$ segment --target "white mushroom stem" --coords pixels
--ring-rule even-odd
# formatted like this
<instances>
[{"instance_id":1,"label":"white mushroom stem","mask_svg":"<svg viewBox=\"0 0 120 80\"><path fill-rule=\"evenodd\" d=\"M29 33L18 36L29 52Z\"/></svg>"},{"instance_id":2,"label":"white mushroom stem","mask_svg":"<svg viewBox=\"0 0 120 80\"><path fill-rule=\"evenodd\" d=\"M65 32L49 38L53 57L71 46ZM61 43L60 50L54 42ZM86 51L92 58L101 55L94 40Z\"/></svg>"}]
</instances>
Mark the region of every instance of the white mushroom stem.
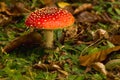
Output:
<instances>
[{"instance_id":1,"label":"white mushroom stem","mask_svg":"<svg viewBox=\"0 0 120 80\"><path fill-rule=\"evenodd\" d=\"M45 43L45 47L48 48L53 48L54 33L53 30L45 30L44 33Z\"/></svg>"}]
</instances>

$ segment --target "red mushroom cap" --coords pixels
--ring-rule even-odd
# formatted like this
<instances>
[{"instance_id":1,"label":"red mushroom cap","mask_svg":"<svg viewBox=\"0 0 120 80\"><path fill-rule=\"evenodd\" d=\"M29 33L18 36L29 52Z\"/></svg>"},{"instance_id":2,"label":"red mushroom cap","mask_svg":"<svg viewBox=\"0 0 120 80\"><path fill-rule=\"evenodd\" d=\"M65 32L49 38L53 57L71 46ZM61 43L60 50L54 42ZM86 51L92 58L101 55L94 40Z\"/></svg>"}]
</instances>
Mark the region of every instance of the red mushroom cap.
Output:
<instances>
[{"instance_id":1,"label":"red mushroom cap","mask_svg":"<svg viewBox=\"0 0 120 80\"><path fill-rule=\"evenodd\" d=\"M26 25L30 27L34 27L40 29L55 29L62 28L72 25L74 22L74 18L71 13L66 10L60 9L53 7L50 8L46 7L46 8L39 9L31 13L28 17L25 22Z\"/></svg>"}]
</instances>

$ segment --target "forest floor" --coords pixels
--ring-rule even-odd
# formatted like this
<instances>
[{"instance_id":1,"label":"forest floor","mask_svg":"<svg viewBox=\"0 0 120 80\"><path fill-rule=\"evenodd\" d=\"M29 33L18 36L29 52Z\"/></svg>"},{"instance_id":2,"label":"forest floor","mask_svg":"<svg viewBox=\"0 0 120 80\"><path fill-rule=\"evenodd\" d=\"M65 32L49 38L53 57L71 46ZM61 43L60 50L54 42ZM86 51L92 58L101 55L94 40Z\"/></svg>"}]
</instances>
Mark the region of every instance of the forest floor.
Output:
<instances>
[{"instance_id":1,"label":"forest floor","mask_svg":"<svg viewBox=\"0 0 120 80\"><path fill-rule=\"evenodd\" d=\"M0 3L0 80L120 80L120 30L120 0L1 0ZM28 28L25 24L26 17L32 12L43 7L56 7L68 10L74 17L75 21L73 25L64 29L60 29L54 30L54 49L47 49L44 47L43 32L41 29L34 29Z\"/></svg>"}]
</instances>

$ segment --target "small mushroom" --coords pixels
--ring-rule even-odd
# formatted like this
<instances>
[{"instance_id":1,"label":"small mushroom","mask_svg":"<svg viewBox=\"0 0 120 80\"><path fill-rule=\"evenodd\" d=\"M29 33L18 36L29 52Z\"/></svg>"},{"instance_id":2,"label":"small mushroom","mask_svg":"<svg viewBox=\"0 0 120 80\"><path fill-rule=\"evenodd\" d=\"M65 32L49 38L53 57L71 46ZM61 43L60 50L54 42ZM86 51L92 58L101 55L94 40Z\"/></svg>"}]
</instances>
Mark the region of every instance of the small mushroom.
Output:
<instances>
[{"instance_id":1,"label":"small mushroom","mask_svg":"<svg viewBox=\"0 0 120 80\"><path fill-rule=\"evenodd\" d=\"M57 8L55 7L47 7L40 9L36 10L29 15L26 20L25 23L28 27L31 27L39 29L44 29L45 45L46 48L53 48L53 38L54 40L53 30L57 29L61 29L69 26L73 24L75 20L74 19L74 18L71 13L66 10Z\"/></svg>"}]
</instances>

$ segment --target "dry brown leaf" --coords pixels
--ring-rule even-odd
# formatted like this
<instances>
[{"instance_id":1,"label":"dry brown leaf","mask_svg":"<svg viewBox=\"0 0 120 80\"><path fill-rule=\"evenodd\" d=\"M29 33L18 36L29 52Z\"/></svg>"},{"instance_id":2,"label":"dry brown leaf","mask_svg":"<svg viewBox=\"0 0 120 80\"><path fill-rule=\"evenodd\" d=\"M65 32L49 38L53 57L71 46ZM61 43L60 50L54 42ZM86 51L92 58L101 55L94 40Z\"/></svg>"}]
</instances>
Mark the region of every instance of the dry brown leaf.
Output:
<instances>
[{"instance_id":1,"label":"dry brown leaf","mask_svg":"<svg viewBox=\"0 0 120 80\"><path fill-rule=\"evenodd\" d=\"M90 65L96 62L100 62L106 59L107 55L114 51L116 51L120 50L120 46L116 46L116 47L105 49L107 50L103 50L96 53L88 54L90 55L80 56L79 61L80 59L80 65L85 66L92 66Z\"/></svg>"},{"instance_id":2,"label":"dry brown leaf","mask_svg":"<svg viewBox=\"0 0 120 80\"><path fill-rule=\"evenodd\" d=\"M41 40L41 35L38 33L36 32L32 32L27 34L16 38L5 46L2 50L3 54L5 52L9 52L20 46L24 44L24 45L27 44L27 45L30 44L40 44Z\"/></svg>"},{"instance_id":3,"label":"dry brown leaf","mask_svg":"<svg viewBox=\"0 0 120 80\"><path fill-rule=\"evenodd\" d=\"M90 13L90 12L85 11L81 13L77 16L77 21L80 22L84 23L87 22L92 23L90 22L95 22L99 19L98 18L97 19L98 15Z\"/></svg>"},{"instance_id":4,"label":"dry brown leaf","mask_svg":"<svg viewBox=\"0 0 120 80\"><path fill-rule=\"evenodd\" d=\"M2 14L0 14L0 26L2 26L8 24L12 19L12 18Z\"/></svg>"},{"instance_id":5,"label":"dry brown leaf","mask_svg":"<svg viewBox=\"0 0 120 80\"><path fill-rule=\"evenodd\" d=\"M70 5L68 6L64 6L66 7L62 8L68 11L72 14L73 14L74 10L72 6Z\"/></svg>"},{"instance_id":6,"label":"dry brown leaf","mask_svg":"<svg viewBox=\"0 0 120 80\"><path fill-rule=\"evenodd\" d=\"M11 13L10 13L8 8L6 4L4 2L0 2L0 26L1 26L5 25L11 21L11 17L6 16L8 15L11 15ZM4 15L5 12L7 15Z\"/></svg>"},{"instance_id":7,"label":"dry brown leaf","mask_svg":"<svg viewBox=\"0 0 120 80\"><path fill-rule=\"evenodd\" d=\"M88 9L92 9L93 5L92 7L92 4L88 3L84 3L86 4L83 4L77 8L75 9L74 14L76 14L80 12L84 11Z\"/></svg>"},{"instance_id":8,"label":"dry brown leaf","mask_svg":"<svg viewBox=\"0 0 120 80\"><path fill-rule=\"evenodd\" d=\"M11 13L9 8L8 7L4 2L0 2L0 12L4 12L8 15L12 15L12 13Z\"/></svg>"},{"instance_id":9,"label":"dry brown leaf","mask_svg":"<svg viewBox=\"0 0 120 80\"><path fill-rule=\"evenodd\" d=\"M12 7L7 6L4 2L0 2L0 12L5 13L5 15L8 14L6 15L13 16L19 16L24 14L22 13L27 13L32 11L28 10L24 4L20 2L13 3L12 6Z\"/></svg>"},{"instance_id":10,"label":"dry brown leaf","mask_svg":"<svg viewBox=\"0 0 120 80\"><path fill-rule=\"evenodd\" d=\"M68 72L64 71L65 70L58 69L58 71L66 76L68 76Z\"/></svg>"},{"instance_id":11,"label":"dry brown leaf","mask_svg":"<svg viewBox=\"0 0 120 80\"><path fill-rule=\"evenodd\" d=\"M99 62L94 62L96 63L92 64L92 66L95 70L100 72L105 75L107 75L107 71L104 64Z\"/></svg>"},{"instance_id":12,"label":"dry brown leaf","mask_svg":"<svg viewBox=\"0 0 120 80\"><path fill-rule=\"evenodd\" d=\"M53 64L47 64L42 63L38 64L35 64L33 67L37 69L40 69L45 71L49 70L47 71L54 71L58 69L62 69L57 65Z\"/></svg>"},{"instance_id":13,"label":"dry brown leaf","mask_svg":"<svg viewBox=\"0 0 120 80\"><path fill-rule=\"evenodd\" d=\"M68 72L67 72L63 70L62 69L59 65L51 63L52 64L48 64L40 63L41 64L36 64L33 66L34 68L43 70L48 71L56 71L61 72L59 73L66 75L64 76L68 76Z\"/></svg>"},{"instance_id":14,"label":"dry brown leaf","mask_svg":"<svg viewBox=\"0 0 120 80\"><path fill-rule=\"evenodd\" d=\"M13 17L15 17L24 15L28 15L26 14L31 12L31 11L27 9L24 3L20 2L16 2L11 4L13 6L9 7L8 5L9 11L7 11L11 14L6 14Z\"/></svg>"},{"instance_id":15,"label":"dry brown leaf","mask_svg":"<svg viewBox=\"0 0 120 80\"><path fill-rule=\"evenodd\" d=\"M5 67L1 62L0 65L0 69L3 69Z\"/></svg>"},{"instance_id":16,"label":"dry brown leaf","mask_svg":"<svg viewBox=\"0 0 120 80\"><path fill-rule=\"evenodd\" d=\"M4 2L0 2L0 12L4 12L9 15L11 15L10 11L9 13L9 8L7 6Z\"/></svg>"},{"instance_id":17,"label":"dry brown leaf","mask_svg":"<svg viewBox=\"0 0 120 80\"><path fill-rule=\"evenodd\" d=\"M106 13L105 12L99 15L97 13L93 12L92 13L87 11L83 11L85 12L81 12L81 13L77 15L77 22L85 23L86 22L91 23L100 21L99 22L107 23L105 22L110 23L116 24L116 22L110 18L108 14Z\"/></svg>"},{"instance_id":18,"label":"dry brown leaf","mask_svg":"<svg viewBox=\"0 0 120 80\"><path fill-rule=\"evenodd\" d=\"M6 4L4 2L0 2L0 12L4 12L8 9Z\"/></svg>"},{"instance_id":19,"label":"dry brown leaf","mask_svg":"<svg viewBox=\"0 0 120 80\"><path fill-rule=\"evenodd\" d=\"M28 10L24 4L20 2L12 3L11 5L13 6L6 6L8 5L4 3L6 2L0 2L0 24L1 26L5 26L7 23L14 22L12 19L15 19L15 17L22 16L23 15L27 15L25 14L31 11L29 10ZM16 18L17 20L19 19L17 18ZM21 18L20 17L20 19L21 19Z\"/></svg>"},{"instance_id":20,"label":"dry brown leaf","mask_svg":"<svg viewBox=\"0 0 120 80\"><path fill-rule=\"evenodd\" d=\"M103 13L97 16L100 16L98 17L98 21L100 21L104 23L108 22L111 23L116 24L116 22L105 12Z\"/></svg>"},{"instance_id":21,"label":"dry brown leaf","mask_svg":"<svg viewBox=\"0 0 120 80\"><path fill-rule=\"evenodd\" d=\"M109 40L111 43L115 44L120 45L120 35L114 35L110 37Z\"/></svg>"},{"instance_id":22,"label":"dry brown leaf","mask_svg":"<svg viewBox=\"0 0 120 80\"><path fill-rule=\"evenodd\" d=\"M27 13L31 12L31 11L27 9L24 3L20 2L16 2L13 6L14 7L10 10L12 11L14 15L19 15L17 14L21 15L23 13Z\"/></svg>"},{"instance_id":23,"label":"dry brown leaf","mask_svg":"<svg viewBox=\"0 0 120 80\"><path fill-rule=\"evenodd\" d=\"M93 37L93 41L94 40L100 39L104 37L106 39L110 38L109 37L109 35L107 31L103 29L98 29L94 32L92 31L91 33Z\"/></svg>"}]
</instances>

